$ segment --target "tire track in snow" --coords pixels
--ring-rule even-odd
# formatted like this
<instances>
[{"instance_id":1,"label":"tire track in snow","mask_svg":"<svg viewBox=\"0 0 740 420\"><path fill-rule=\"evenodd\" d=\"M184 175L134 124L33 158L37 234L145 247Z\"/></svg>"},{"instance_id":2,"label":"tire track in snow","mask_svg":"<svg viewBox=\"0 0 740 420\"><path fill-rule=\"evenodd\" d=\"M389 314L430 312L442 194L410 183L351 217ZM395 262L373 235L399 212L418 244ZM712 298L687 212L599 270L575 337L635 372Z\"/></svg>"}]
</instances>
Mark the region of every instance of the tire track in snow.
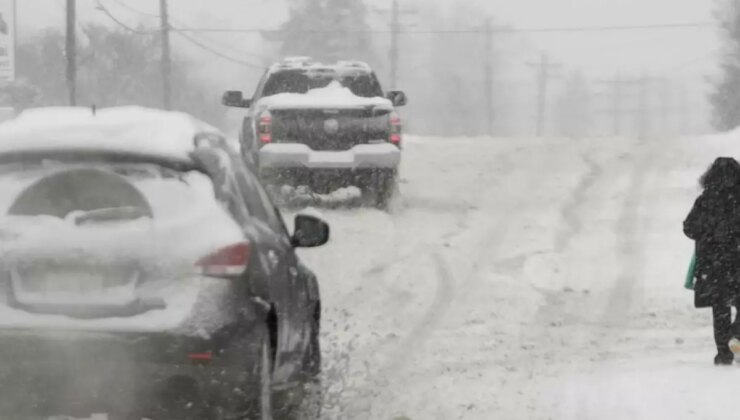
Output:
<instances>
[{"instance_id":1,"label":"tire track in snow","mask_svg":"<svg viewBox=\"0 0 740 420\"><path fill-rule=\"evenodd\" d=\"M366 416L378 402L392 399L379 397L389 391L389 384L396 382L395 391L402 375L414 373L414 359L422 356L423 348L445 320L450 319L460 327L466 327L472 311L469 302L477 300L481 282L491 281L489 269L493 263L494 272L507 269L501 258L509 250L505 248L513 231L521 222L539 211L540 194L523 194L524 191L542 191L540 167L550 159L543 156L541 160L526 159L532 146L505 150L494 159L495 163L482 166L476 177L469 179L467 185L482 187L470 189L475 206L457 214L460 224L451 231L433 224L409 245L405 239L403 250L418 250L418 254L402 252L403 258L384 258L380 263L365 269L364 273L378 279L376 290L383 290L385 283L390 285L397 268L402 269L407 276L419 272L411 264L414 260L423 265L426 258L432 257L436 266L431 274L437 278L437 287L433 295L428 297L429 307L419 308L412 319L401 319L404 332L399 339L389 340L380 337L354 354L367 368L361 384L345 395L344 405L349 409L343 413L350 418L378 418ZM411 215L403 211L393 214L393 222L398 226L396 241L408 227L398 222L412 222L407 218L413 215L416 223L419 219L419 210L425 217L429 214L450 214L436 207L427 212L421 207ZM463 258L459 268L465 275L453 277L447 258ZM507 299L506 295L498 295L495 299ZM448 249L454 250L451 257L446 254ZM378 316L389 317L394 313L386 313ZM411 200L415 203L424 203L424 200ZM541 143L531 145L540 148Z\"/></svg>"},{"instance_id":2,"label":"tire track in snow","mask_svg":"<svg viewBox=\"0 0 740 420\"><path fill-rule=\"evenodd\" d=\"M582 175L580 181L572 193L569 201L562 207L561 212L566 224L565 228L556 235L554 252L561 253L567 249L572 239L576 237L583 229L581 218L579 216L579 209L586 200L586 196L588 192L602 176L603 170L601 164L596 163L589 154L585 154L581 157L588 167L586 173Z\"/></svg>"},{"instance_id":3,"label":"tire track in snow","mask_svg":"<svg viewBox=\"0 0 740 420\"><path fill-rule=\"evenodd\" d=\"M450 309L454 296L455 289L453 276L446 260L438 253L432 255L433 262L436 266L436 276L437 283L433 301L410 332L396 345L392 351L386 351L385 363L368 375L364 384L354 391L350 397L344 401L343 405L348 408L342 413L347 418L372 418L373 406L379 399L378 394L388 391L388 384L402 374L403 369L413 357L417 357L418 353L428 337Z\"/></svg>"},{"instance_id":4,"label":"tire track in snow","mask_svg":"<svg viewBox=\"0 0 740 420\"><path fill-rule=\"evenodd\" d=\"M404 204L399 210L391 213L391 222L396 226L398 231L402 230L402 217L412 210L419 210L434 213L444 213L456 215L457 221L455 228L442 233L437 233L436 237L448 241L464 234L466 230L470 228L469 224L470 214L479 209L471 203L475 201L469 198L463 203L450 203L434 197L426 197L412 194L407 196L402 194L400 201ZM422 253L431 253L428 241L419 240L417 244L408 251L399 256L396 251L399 247L399 240L396 236L393 246L389 248L389 256L382 261L374 264L364 270L363 275L370 276L380 276L393 267L406 262ZM497 168L499 172L508 173L515 166L510 154L518 151L514 150L506 154L499 155L491 162L491 167ZM505 181L505 177L497 177L490 186L500 185Z\"/></svg>"},{"instance_id":5,"label":"tire track in snow","mask_svg":"<svg viewBox=\"0 0 740 420\"><path fill-rule=\"evenodd\" d=\"M436 266L436 278L437 282L435 294L432 302L411 331L402 340L390 355L389 362L379 370L381 377L386 378L399 372L411 357L415 357L415 352L409 351L410 348L420 349L450 308L454 298L454 278L448 264L441 254L437 253L433 255L433 262Z\"/></svg>"},{"instance_id":6,"label":"tire track in snow","mask_svg":"<svg viewBox=\"0 0 740 420\"><path fill-rule=\"evenodd\" d=\"M384 283L389 281L389 274L396 268L401 268L412 260L430 256L437 260L436 264L440 263L434 255L440 255L444 250L443 245L471 232L471 216L480 209L471 205L462 206L462 211L453 212L457 220L454 228L447 230L438 231L430 229L431 237L426 235L418 240L401 255L397 254L405 238L402 233L406 219L402 218L403 212L395 213L390 221L397 227L393 245L387 249L393 250L388 258L367 268L362 272L362 276L371 276ZM517 208L512 202L506 206L506 217L501 217L494 226L485 236L487 247L480 246L476 249L498 250L503 243L506 233L510 227L507 216ZM521 152L519 148L499 155L492 161L492 167L498 168L494 175L509 174L515 166L515 159L510 155ZM368 354L385 353L385 349L392 344L385 341L379 341L369 349ZM488 185L492 188L505 186L508 180L505 176L496 176ZM428 200L416 198L409 201L416 203L423 203ZM361 296L362 291L356 291L346 298ZM467 288L474 275L464 280ZM418 325L411 326L411 331L418 329ZM473 197L466 202L474 202ZM416 210L426 211L425 207ZM482 254L474 257L479 260ZM433 208L432 213L440 208ZM535 180L529 180L528 185ZM491 175L488 171L484 175Z\"/></svg>"},{"instance_id":7,"label":"tire track in snow","mask_svg":"<svg viewBox=\"0 0 740 420\"><path fill-rule=\"evenodd\" d=\"M647 153L642 158L633 172L629 188L627 190L627 197L622 208L622 213L616 225L618 236L618 251L621 262L621 270L611 291L601 319L602 325L618 325L624 323L630 311L634 298L634 292L640 278L645 262L645 254L640 248L641 243L639 239L641 224L640 209L644 194L645 180L654 169L653 165L656 149L642 142L637 145L641 148L647 148Z\"/></svg>"},{"instance_id":8,"label":"tire track in snow","mask_svg":"<svg viewBox=\"0 0 740 420\"><path fill-rule=\"evenodd\" d=\"M573 240L584 231L581 210L589 208L585 204L594 199L588 197L589 193L603 177L605 162L597 163L590 153L598 152L598 149L590 149L581 154L580 158L586 165L586 170L581 174L578 182L572 190L568 200L560 207L560 212L565 222L565 226L555 235L553 253L562 256L566 254ZM563 296L563 289L550 289L533 285L532 288L543 296L543 303L538 307L533 319L542 327L549 328L553 322L561 322L568 314L569 304L568 296Z\"/></svg>"}]
</instances>

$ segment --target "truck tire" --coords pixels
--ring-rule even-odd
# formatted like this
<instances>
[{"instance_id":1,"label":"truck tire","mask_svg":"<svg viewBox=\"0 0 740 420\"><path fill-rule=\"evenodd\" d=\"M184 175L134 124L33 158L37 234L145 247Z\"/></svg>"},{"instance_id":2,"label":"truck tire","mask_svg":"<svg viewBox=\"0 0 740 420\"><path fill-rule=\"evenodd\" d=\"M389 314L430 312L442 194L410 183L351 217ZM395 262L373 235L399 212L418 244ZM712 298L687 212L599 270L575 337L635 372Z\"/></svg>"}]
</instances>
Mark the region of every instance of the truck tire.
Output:
<instances>
[{"instance_id":1,"label":"truck tire","mask_svg":"<svg viewBox=\"0 0 740 420\"><path fill-rule=\"evenodd\" d=\"M375 207L382 210L388 210L389 205L396 193L398 188L397 177L397 169L385 169L383 170L379 170L375 175L372 184L374 203Z\"/></svg>"}]
</instances>

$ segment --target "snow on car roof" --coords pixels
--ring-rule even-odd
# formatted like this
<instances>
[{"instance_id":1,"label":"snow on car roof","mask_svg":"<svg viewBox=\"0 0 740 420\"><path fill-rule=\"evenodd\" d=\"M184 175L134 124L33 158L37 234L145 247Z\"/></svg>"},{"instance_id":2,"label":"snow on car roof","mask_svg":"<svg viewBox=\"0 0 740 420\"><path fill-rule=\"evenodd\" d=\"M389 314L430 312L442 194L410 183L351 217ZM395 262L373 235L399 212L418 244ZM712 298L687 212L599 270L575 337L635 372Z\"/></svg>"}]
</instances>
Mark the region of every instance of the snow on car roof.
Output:
<instances>
[{"instance_id":1,"label":"snow on car roof","mask_svg":"<svg viewBox=\"0 0 740 420\"><path fill-rule=\"evenodd\" d=\"M75 107L52 107L27 110L13 120L0 124L0 155L5 153L80 150L102 152L143 154L168 159L189 160L189 154L195 149L195 136L202 133L220 133L217 129L185 113L133 107L106 108L95 111L89 108Z\"/></svg>"},{"instance_id":2,"label":"snow on car roof","mask_svg":"<svg viewBox=\"0 0 740 420\"><path fill-rule=\"evenodd\" d=\"M369 98L357 96L348 88L343 86L338 81L334 81L325 87L313 89L304 94L298 93L281 93L262 98L258 103L272 109L290 109L313 108L317 107L342 109L349 108L375 107L392 109L392 104L390 100L382 97L377 97Z\"/></svg>"}]
</instances>

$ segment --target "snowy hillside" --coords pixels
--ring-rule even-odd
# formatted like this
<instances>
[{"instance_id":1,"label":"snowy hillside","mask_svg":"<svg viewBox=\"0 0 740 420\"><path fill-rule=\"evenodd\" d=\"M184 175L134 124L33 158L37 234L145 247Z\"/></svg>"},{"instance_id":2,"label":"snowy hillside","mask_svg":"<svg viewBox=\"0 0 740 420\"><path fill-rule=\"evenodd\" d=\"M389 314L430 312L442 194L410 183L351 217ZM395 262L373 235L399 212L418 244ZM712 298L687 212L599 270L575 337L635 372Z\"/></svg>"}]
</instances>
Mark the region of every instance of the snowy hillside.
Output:
<instances>
[{"instance_id":1,"label":"snowy hillside","mask_svg":"<svg viewBox=\"0 0 740 420\"><path fill-rule=\"evenodd\" d=\"M593 140L432 139L411 137L406 146L402 174L402 198L390 214L368 209L320 210L333 226L333 242L325 249L302 252L306 262L319 273L324 301L324 352L328 375L327 418L440 420L461 419L670 419L723 418L740 406L733 397L739 370L713 367L714 348L709 310L693 310L692 295L681 287L693 244L682 236L681 223L698 192L697 178L716 155L738 155L740 136L726 136L641 143L627 139Z\"/></svg>"}]
</instances>

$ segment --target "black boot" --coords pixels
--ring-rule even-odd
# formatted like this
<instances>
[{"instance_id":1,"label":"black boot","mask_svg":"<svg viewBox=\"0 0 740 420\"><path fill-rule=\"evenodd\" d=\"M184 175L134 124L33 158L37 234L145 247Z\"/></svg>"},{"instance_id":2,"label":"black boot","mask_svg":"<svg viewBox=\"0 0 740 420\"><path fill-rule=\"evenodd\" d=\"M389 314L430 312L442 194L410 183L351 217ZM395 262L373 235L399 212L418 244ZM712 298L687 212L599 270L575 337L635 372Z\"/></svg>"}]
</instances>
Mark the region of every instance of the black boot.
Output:
<instances>
[{"instance_id":1,"label":"black boot","mask_svg":"<svg viewBox=\"0 0 740 420\"><path fill-rule=\"evenodd\" d=\"M722 351L717 354L714 359L714 364L718 366L723 365L732 365L734 360L734 354L728 350L729 351Z\"/></svg>"}]
</instances>

